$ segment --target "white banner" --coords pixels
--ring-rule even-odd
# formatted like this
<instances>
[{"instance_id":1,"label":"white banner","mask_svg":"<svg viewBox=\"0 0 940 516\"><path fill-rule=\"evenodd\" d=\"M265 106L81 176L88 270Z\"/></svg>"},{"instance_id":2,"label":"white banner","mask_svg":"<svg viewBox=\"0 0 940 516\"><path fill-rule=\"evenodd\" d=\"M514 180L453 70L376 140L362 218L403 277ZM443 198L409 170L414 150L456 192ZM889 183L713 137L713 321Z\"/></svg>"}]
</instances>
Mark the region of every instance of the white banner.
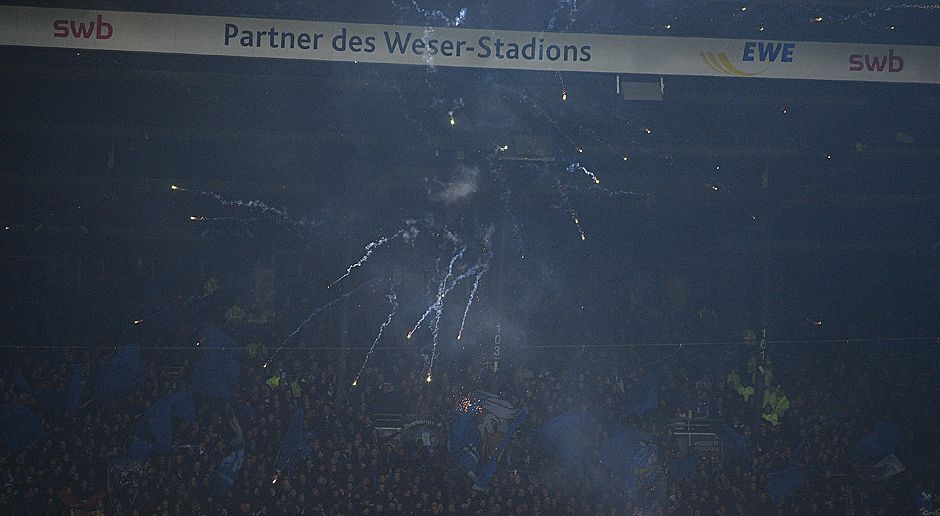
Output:
<instances>
[{"instance_id":1,"label":"white banner","mask_svg":"<svg viewBox=\"0 0 940 516\"><path fill-rule=\"evenodd\" d=\"M779 40L754 40L633 36L445 28L127 12L16 7L0 7L0 45L269 58L577 72L831 80L940 84L940 47L873 44L826 43Z\"/></svg>"}]
</instances>

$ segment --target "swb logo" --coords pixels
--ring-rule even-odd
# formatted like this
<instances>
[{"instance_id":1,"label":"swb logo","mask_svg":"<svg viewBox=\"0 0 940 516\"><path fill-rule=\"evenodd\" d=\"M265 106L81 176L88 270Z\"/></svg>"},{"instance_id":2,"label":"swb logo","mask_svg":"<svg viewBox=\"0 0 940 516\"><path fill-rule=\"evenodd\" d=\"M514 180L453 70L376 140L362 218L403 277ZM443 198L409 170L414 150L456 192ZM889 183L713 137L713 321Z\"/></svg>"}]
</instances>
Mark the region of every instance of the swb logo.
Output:
<instances>
[{"instance_id":1,"label":"swb logo","mask_svg":"<svg viewBox=\"0 0 940 516\"><path fill-rule=\"evenodd\" d=\"M902 71L904 67L904 60L901 56L894 54L894 49L889 49L888 55L855 54L849 55L849 71L858 72L862 71L877 72L883 72L887 69L888 73L896 73Z\"/></svg>"},{"instance_id":2,"label":"swb logo","mask_svg":"<svg viewBox=\"0 0 940 516\"><path fill-rule=\"evenodd\" d=\"M110 39L114 33L112 24L103 20L100 14L95 19L87 23L82 21L60 19L54 21L53 26L54 30L53 35L58 38L65 38L70 37L87 39L94 38L100 40Z\"/></svg>"}]
</instances>

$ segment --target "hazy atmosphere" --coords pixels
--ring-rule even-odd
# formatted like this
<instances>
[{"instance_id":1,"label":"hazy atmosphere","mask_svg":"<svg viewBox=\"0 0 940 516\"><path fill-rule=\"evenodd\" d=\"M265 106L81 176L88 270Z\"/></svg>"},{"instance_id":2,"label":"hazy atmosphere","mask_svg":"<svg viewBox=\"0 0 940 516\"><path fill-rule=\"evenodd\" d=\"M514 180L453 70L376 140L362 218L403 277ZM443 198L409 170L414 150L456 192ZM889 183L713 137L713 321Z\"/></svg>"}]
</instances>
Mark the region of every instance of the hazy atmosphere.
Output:
<instances>
[{"instance_id":1,"label":"hazy atmosphere","mask_svg":"<svg viewBox=\"0 0 940 516\"><path fill-rule=\"evenodd\" d=\"M274 2L18 2L45 10L0 10L0 31L27 39L32 18L42 29L34 45L0 38L0 157L0 514L574 514L579 515L940 514L940 423L934 410L940 394L940 88L916 73L940 77L940 5L858 1L524 2L397 0L315 3L281 0ZM168 19L146 12L214 22L206 52L191 51ZM132 29L175 50L118 47ZM624 41L677 52L675 60L616 50ZM810 52L837 54L838 71L825 70L825 58L802 70ZM320 50L327 58L276 53Z\"/></svg>"}]
</instances>

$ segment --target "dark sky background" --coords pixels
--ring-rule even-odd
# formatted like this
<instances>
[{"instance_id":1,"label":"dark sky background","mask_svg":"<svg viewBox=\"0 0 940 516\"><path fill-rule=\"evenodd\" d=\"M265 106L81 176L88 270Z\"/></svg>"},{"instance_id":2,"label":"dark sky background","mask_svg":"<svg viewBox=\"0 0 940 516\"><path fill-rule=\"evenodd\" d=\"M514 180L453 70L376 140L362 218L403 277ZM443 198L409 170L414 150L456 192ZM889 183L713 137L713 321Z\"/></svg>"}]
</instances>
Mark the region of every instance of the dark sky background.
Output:
<instances>
[{"instance_id":1,"label":"dark sky background","mask_svg":"<svg viewBox=\"0 0 940 516\"><path fill-rule=\"evenodd\" d=\"M665 77L663 102L624 101L615 94L613 75L455 69L112 53L43 49L5 49L0 56L0 205L4 338L11 342L40 338L48 324L90 329L112 341L125 338L128 323L158 313L175 299L198 295L208 276L219 278L221 301L178 317L217 320L229 304L274 306L284 320L300 322L315 308L357 285L374 281L303 335L321 344L368 345L387 314L387 279L398 283L399 314L387 345L405 345L404 334L426 308L454 250L439 234L446 227L469 244L464 268L490 250L494 256L467 321L466 343L490 342L498 324L508 345L740 341L745 330L767 327L769 339L866 339L937 336L940 289L940 94L936 86L748 79ZM287 2L243 2L241 11L221 2L174 3L124 2L84 3L95 8L443 26L466 6L466 26L541 31L551 22L574 32L725 37L937 45L940 40L940 10L857 3L638 2L612 7L603 2L537 3L368 2L322 6ZM394 234L409 219L433 220L413 242L391 241L337 287L327 288L376 239ZM441 323L441 349L452 350L471 281L448 295ZM440 192L466 182L474 192L451 203L441 201ZM607 193L567 165L576 161L599 176ZM260 301L259 284L273 272L275 299ZM545 156L546 162L506 160L519 151ZM426 348L431 338L426 329L407 343ZM257 201L287 213L233 204ZM582 242L568 205L584 226Z\"/></svg>"}]
</instances>

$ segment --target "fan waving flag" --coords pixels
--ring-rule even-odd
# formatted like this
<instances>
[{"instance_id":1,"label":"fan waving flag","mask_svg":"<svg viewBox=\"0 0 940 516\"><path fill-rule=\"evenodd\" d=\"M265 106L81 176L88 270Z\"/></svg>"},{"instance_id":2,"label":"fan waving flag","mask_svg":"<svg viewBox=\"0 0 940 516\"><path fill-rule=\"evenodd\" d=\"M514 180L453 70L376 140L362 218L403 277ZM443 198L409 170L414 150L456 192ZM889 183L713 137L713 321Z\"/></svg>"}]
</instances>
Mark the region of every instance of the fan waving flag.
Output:
<instances>
[{"instance_id":1,"label":"fan waving flag","mask_svg":"<svg viewBox=\"0 0 940 516\"><path fill-rule=\"evenodd\" d=\"M449 445L449 450L463 467L467 468L470 476L474 479L476 488L482 490L487 488L495 473L500 460L512 442L511 437L528 415L526 410L514 408L511 404L491 393L483 391L475 391L460 403L455 410Z\"/></svg>"}]
</instances>

